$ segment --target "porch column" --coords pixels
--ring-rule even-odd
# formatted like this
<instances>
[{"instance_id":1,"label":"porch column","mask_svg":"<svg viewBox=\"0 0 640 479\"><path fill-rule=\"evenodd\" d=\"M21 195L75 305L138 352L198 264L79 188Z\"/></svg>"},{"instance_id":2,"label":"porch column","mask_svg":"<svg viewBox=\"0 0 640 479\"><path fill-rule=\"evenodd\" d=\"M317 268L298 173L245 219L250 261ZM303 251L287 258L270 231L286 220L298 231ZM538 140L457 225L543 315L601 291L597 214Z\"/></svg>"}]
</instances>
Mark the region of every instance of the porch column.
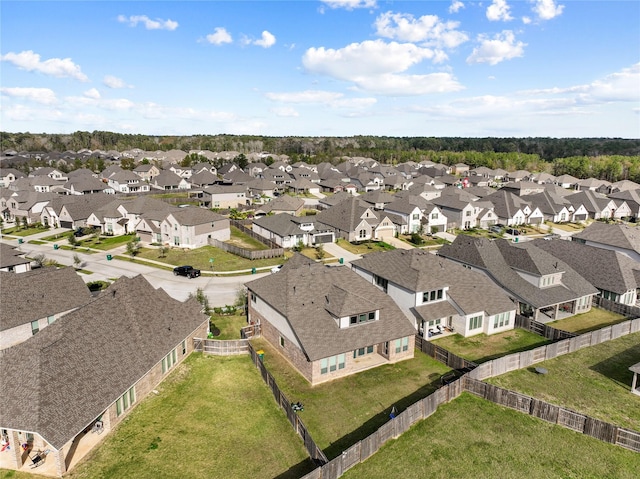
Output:
<instances>
[{"instance_id":1,"label":"porch column","mask_svg":"<svg viewBox=\"0 0 640 479\"><path fill-rule=\"evenodd\" d=\"M632 381L631 392L635 394L640 395L640 390L639 392L636 388L637 380L638 373L634 373Z\"/></svg>"},{"instance_id":2,"label":"porch column","mask_svg":"<svg viewBox=\"0 0 640 479\"><path fill-rule=\"evenodd\" d=\"M65 459L64 449L57 450L53 449L54 450L50 450L49 456L52 456L56 463L56 469L58 476L62 476L67 470Z\"/></svg>"},{"instance_id":3,"label":"porch column","mask_svg":"<svg viewBox=\"0 0 640 479\"><path fill-rule=\"evenodd\" d=\"M15 467L15 469L19 469L23 464L22 457L22 453L23 453L18 432L14 430L9 430L9 440L10 454Z\"/></svg>"},{"instance_id":4,"label":"porch column","mask_svg":"<svg viewBox=\"0 0 640 479\"><path fill-rule=\"evenodd\" d=\"M555 306L555 311L554 318L552 319L557 320L558 318L559 310L559 306L561 305L557 304Z\"/></svg>"}]
</instances>

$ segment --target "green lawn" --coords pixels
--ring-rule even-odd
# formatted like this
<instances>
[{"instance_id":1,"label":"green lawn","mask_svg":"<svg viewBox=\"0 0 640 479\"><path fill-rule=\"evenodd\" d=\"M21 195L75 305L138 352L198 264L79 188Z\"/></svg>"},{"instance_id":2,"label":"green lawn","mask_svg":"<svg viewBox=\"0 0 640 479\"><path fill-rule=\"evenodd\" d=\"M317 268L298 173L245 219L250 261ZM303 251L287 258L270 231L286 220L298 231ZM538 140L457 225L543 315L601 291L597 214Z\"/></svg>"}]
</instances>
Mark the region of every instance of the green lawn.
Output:
<instances>
[{"instance_id":1,"label":"green lawn","mask_svg":"<svg viewBox=\"0 0 640 479\"><path fill-rule=\"evenodd\" d=\"M513 371L486 381L528 395L625 427L640 431L640 396L631 394L630 389L633 374L627 369L640 361L640 332L629 335L536 364L547 369L549 374L543 375L535 374L531 368Z\"/></svg>"},{"instance_id":2,"label":"green lawn","mask_svg":"<svg viewBox=\"0 0 640 479\"><path fill-rule=\"evenodd\" d=\"M273 266L284 262L283 257L260 260L251 260L240 257L211 246L206 246L193 250L178 248L171 248L164 257L160 257L160 253L158 249L146 248L142 248L136 257L150 259L173 265L190 265L203 271L230 271L243 270L260 267ZM213 268L211 268L210 258L214 258ZM285 253L285 257L290 257L292 253Z\"/></svg>"},{"instance_id":3,"label":"green lawn","mask_svg":"<svg viewBox=\"0 0 640 479\"><path fill-rule=\"evenodd\" d=\"M338 245L348 251L355 254L365 254L378 251L394 250L396 248L387 243L379 241L364 242L359 244L351 243L343 239L338 239L337 242Z\"/></svg>"},{"instance_id":4,"label":"green lawn","mask_svg":"<svg viewBox=\"0 0 640 479\"><path fill-rule=\"evenodd\" d=\"M555 230L561 230L571 232L577 232L583 230L585 226L581 224L569 223L553 223L549 222L548 225L551 228L550 231Z\"/></svg>"},{"instance_id":5,"label":"green lawn","mask_svg":"<svg viewBox=\"0 0 640 479\"><path fill-rule=\"evenodd\" d=\"M70 231L65 231L67 232L58 233L48 236L41 238L43 241L47 241L47 242L64 240L68 238L71 233Z\"/></svg>"},{"instance_id":6,"label":"green lawn","mask_svg":"<svg viewBox=\"0 0 640 479\"><path fill-rule=\"evenodd\" d=\"M213 338L219 340L230 340L241 339L240 334L240 328L247 326L247 319L244 314L228 315L218 315L214 314L209 317L211 321L220 331L220 335Z\"/></svg>"},{"instance_id":7,"label":"green lawn","mask_svg":"<svg viewBox=\"0 0 640 479\"><path fill-rule=\"evenodd\" d=\"M83 247L87 247L100 250L107 251L113 249L117 247L126 245L126 244L136 237L133 233L132 235L112 236L100 236L97 240L92 237L79 241L79 244Z\"/></svg>"},{"instance_id":8,"label":"green lawn","mask_svg":"<svg viewBox=\"0 0 640 479\"><path fill-rule=\"evenodd\" d=\"M359 440L365 438L388 420L391 409L394 405L401 411L435 390L439 384L439 377L450 369L418 351L413 359L364 371L354 375L312 387L292 366L263 339L252 340L255 348L265 350L265 365L273 375L281 389L289 400L302 402L305 410L299 413L302 420L308 428L314 440L330 459L336 456Z\"/></svg>"},{"instance_id":9,"label":"green lawn","mask_svg":"<svg viewBox=\"0 0 640 479\"><path fill-rule=\"evenodd\" d=\"M489 478L512 479L636 479L640 468L640 454L598 440L464 393L449 404L440 405L436 413L415 425L398 439L390 441L369 459L351 469L342 478L347 479L385 479L392 478L415 479L470 479Z\"/></svg>"},{"instance_id":10,"label":"green lawn","mask_svg":"<svg viewBox=\"0 0 640 479\"><path fill-rule=\"evenodd\" d=\"M536 334L522 329L516 328L516 329L488 336L484 334L477 335L466 338L458 334L437 339L431 342L446 349L461 357L477 363L485 362L504 355L536 348L537 347L552 342Z\"/></svg>"},{"instance_id":11,"label":"green lawn","mask_svg":"<svg viewBox=\"0 0 640 479\"><path fill-rule=\"evenodd\" d=\"M269 247L234 226L231 226L231 239L225 242L235 246L247 249L254 250L262 250L269 249Z\"/></svg>"},{"instance_id":12,"label":"green lawn","mask_svg":"<svg viewBox=\"0 0 640 479\"><path fill-rule=\"evenodd\" d=\"M207 478L274 477L297 479L313 469L302 442L290 425L283 411L278 408L269 389L264 383L248 356L221 357L205 356L195 353L157 388L159 395L151 395L134 410L91 456L65 477L82 479L101 478Z\"/></svg>"},{"instance_id":13,"label":"green lawn","mask_svg":"<svg viewBox=\"0 0 640 479\"><path fill-rule=\"evenodd\" d=\"M42 233L50 229L46 227L29 227L24 229L20 226L16 226L10 228L2 229L2 235L9 235L23 237L29 236L35 234Z\"/></svg>"},{"instance_id":14,"label":"green lawn","mask_svg":"<svg viewBox=\"0 0 640 479\"><path fill-rule=\"evenodd\" d=\"M589 312L572 316L568 318L548 323L549 326L566 331L573 332L580 334L599 329L606 326L622 322L626 320L625 316L620 314L615 313L599 308L594 307Z\"/></svg>"}]
</instances>

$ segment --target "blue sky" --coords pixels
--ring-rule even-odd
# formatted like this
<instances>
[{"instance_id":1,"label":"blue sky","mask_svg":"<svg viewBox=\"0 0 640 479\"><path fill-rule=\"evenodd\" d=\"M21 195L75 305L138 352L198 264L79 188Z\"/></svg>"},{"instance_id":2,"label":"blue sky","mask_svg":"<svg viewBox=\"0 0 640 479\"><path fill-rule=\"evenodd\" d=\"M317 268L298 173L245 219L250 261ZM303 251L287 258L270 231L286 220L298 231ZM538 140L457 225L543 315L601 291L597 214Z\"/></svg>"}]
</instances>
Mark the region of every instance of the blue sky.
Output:
<instances>
[{"instance_id":1,"label":"blue sky","mask_svg":"<svg viewBox=\"0 0 640 479\"><path fill-rule=\"evenodd\" d=\"M461 1L306 0L290 1L152 1L130 2L100 1L1 1L0 6L0 130L58 133L99 130L156 135L247 134L278 136L341 136L364 135L396 136L523 137L640 137L640 3L636 1L509 0Z\"/></svg>"}]
</instances>

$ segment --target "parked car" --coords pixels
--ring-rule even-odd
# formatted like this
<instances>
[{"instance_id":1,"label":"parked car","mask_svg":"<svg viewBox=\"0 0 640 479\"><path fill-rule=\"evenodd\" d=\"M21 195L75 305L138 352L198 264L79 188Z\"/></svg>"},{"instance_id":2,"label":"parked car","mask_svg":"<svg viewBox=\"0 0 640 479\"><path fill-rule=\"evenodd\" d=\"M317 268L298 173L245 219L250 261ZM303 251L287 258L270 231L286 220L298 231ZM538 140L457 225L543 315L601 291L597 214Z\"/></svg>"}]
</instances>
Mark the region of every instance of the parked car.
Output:
<instances>
[{"instance_id":1,"label":"parked car","mask_svg":"<svg viewBox=\"0 0 640 479\"><path fill-rule=\"evenodd\" d=\"M189 278L193 278L201 276L201 271L198 269L192 267L192 266L185 265L183 266L179 266L173 269L173 273L177 276L185 276Z\"/></svg>"},{"instance_id":2,"label":"parked car","mask_svg":"<svg viewBox=\"0 0 640 479\"><path fill-rule=\"evenodd\" d=\"M520 230L519 230L515 228L507 228L505 232L508 234L515 236L517 236L521 234Z\"/></svg>"},{"instance_id":3,"label":"parked car","mask_svg":"<svg viewBox=\"0 0 640 479\"><path fill-rule=\"evenodd\" d=\"M81 237L86 235L86 234L83 228L79 227L73 233L74 236L77 237Z\"/></svg>"},{"instance_id":4,"label":"parked car","mask_svg":"<svg viewBox=\"0 0 640 479\"><path fill-rule=\"evenodd\" d=\"M496 234L501 234L502 232L502 227L498 225L492 225L491 227L490 225L489 231Z\"/></svg>"},{"instance_id":5,"label":"parked car","mask_svg":"<svg viewBox=\"0 0 640 479\"><path fill-rule=\"evenodd\" d=\"M279 272L283 265L278 265L276 266L271 269L271 273L275 273Z\"/></svg>"},{"instance_id":6,"label":"parked car","mask_svg":"<svg viewBox=\"0 0 640 479\"><path fill-rule=\"evenodd\" d=\"M556 233L551 233L553 234L548 234L543 237L544 240L560 239L561 237L561 235Z\"/></svg>"}]
</instances>

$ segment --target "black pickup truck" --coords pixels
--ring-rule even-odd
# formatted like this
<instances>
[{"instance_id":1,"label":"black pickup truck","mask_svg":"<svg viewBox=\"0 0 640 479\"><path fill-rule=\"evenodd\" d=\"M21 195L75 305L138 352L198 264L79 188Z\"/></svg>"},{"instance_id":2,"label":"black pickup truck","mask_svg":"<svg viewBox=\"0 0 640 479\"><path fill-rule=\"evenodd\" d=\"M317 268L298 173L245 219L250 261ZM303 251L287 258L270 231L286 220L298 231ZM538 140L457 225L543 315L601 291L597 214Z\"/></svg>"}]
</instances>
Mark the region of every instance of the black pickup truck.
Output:
<instances>
[{"instance_id":1,"label":"black pickup truck","mask_svg":"<svg viewBox=\"0 0 640 479\"><path fill-rule=\"evenodd\" d=\"M174 275L187 276L185 277L192 278L198 277L201 275L201 271L198 269L196 269L191 266L179 266L173 269L173 271Z\"/></svg>"}]
</instances>

